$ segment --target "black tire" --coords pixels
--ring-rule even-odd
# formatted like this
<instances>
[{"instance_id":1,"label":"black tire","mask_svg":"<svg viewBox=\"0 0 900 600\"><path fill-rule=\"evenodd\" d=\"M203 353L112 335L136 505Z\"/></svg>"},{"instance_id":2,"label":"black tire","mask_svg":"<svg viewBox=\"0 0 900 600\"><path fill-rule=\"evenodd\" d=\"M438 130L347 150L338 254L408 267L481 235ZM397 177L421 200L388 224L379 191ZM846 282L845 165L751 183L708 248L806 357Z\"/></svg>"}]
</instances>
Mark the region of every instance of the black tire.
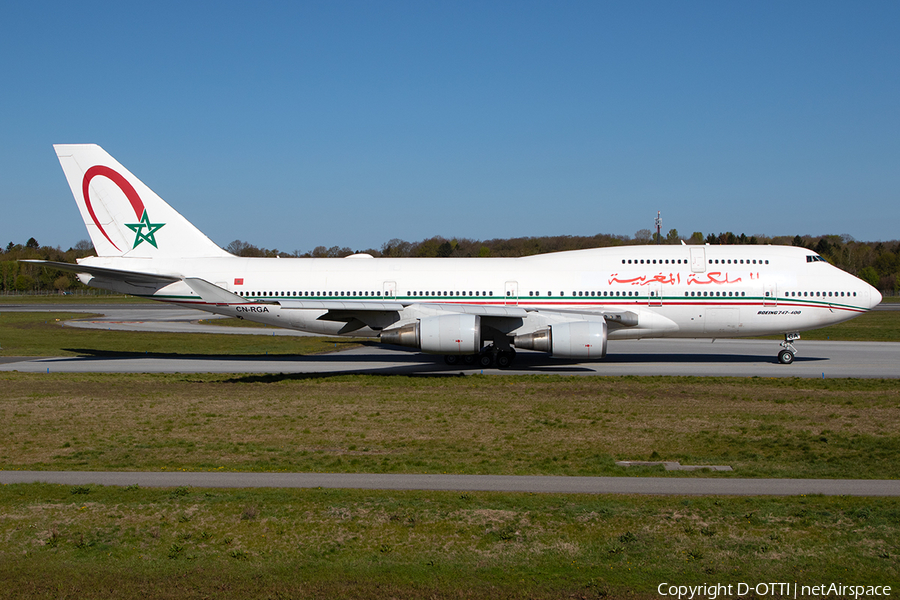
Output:
<instances>
[{"instance_id":1,"label":"black tire","mask_svg":"<svg viewBox=\"0 0 900 600\"><path fill-rule=\"evenodd\" d=\"M785 349L779 352L778 356L778 360L781 364L790 365L794 360L794 354L790 351Z\"/></svg>"},{"instance_id":2,"label":"black tire","mask_svg":"<svg viewBox=\"0 0 900 600\"><path fill-rule=\"evenodd\" d=\"M489 353L483 353L478 358L478 364L483 368L488 368L492 366L494 361L493 356Z\"/></svg>"},{"instance_id":3,"label":"black tire","mask_svg":"<svg viewBox=\"0 0 900 600\"><path fill-rule=\"evenodd\" d=\"M466 366L471 366L475 364L478 357L478 355L472 354L470 355L463 355L462 360L463 364L468 365Z\"/></svg>"},{"instance_id":4,"label":"black tire","mask_svg":"<svg viewBox=\"0 0 900 600\"><path fill-rule=\"evenodd\" d=\"M457 365L460 361L460 356L456 355L444 355L444 362L448 365L452 366Z\"/></svg>"},{"instance_id":5,"label":"black tire","mask_svg":"<svg viewBox=\"0 0 900 600\"><path fill-rule=\"evenodd\" d=\"M497 367L501 369L506 369L512 365L514 354L511 352L504 351L499 353L496 358Z\"/></svg>"}]
</instances>

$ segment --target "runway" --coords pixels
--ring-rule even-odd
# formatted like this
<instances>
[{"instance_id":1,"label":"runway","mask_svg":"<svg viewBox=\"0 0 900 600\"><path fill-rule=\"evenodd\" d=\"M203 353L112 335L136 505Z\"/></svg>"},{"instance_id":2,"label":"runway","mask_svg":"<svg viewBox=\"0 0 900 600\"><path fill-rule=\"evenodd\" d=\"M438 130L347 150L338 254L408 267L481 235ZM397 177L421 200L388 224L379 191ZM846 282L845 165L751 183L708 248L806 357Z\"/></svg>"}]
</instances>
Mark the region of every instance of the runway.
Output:
<instances>
[{"instance_id":1,"label":"runway","mask_svg":"<svg viewBox=\"0 0 900 600\"><path fill-rule=\"evenodd\" d=\"M580 494L703 495L726 495L749 496L765 495L786 496L791 495L900 496L900 481L888 480L768 479L633 477L500 476L496 475L287 473L165 472L122 472L0 471L0 483L5 484L42 482L69 485L107 485L126 486L135 484L144 487L255 488L328 488L390 490L471 491Z\"/></svg>"},{"instance_id":2,"label":"runway","mask_svg":"<svg viewBox=\"0 0 900 600\"><path fill-rule=\"evenodd\" d=\"M403 348L393 348L374 343L346 351L314 356L195 356L179 354L175 348L171 353L111 356L100 351L94 356L66 357L0 357L0 371L41 372L177 373L272 373L325 375L351 373L421 375L494 374L631 375L838 378L900 378L900 343L868 342L798 341L798 353L792 365L780 365L775 358L780 345L775 340L700 340L654 339L650 340L610 341L608 356L602 361L580 363L553 359L542 353L520 351L511 370L451 367L444 364L442 358ZM222 327L197 322L211 320L209 313L160 304L84 305L57 305L0 306L1 311L102 313L104 317L82 321L67 321L64 326L140 331L206 332L227 335L308 335L284 329Z\"/></svg>"}]
</instances>

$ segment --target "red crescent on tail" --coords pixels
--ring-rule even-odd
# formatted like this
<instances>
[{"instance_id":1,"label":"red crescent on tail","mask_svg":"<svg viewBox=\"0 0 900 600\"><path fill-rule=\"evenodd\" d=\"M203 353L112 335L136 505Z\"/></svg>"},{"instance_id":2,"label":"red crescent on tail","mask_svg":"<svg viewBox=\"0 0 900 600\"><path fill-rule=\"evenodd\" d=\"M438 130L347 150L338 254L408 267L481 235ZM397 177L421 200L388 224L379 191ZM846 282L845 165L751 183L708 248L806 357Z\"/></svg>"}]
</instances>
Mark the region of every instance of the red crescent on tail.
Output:
<instances>
[{"instance_id":1,"label":"red crescent on tail","mask_svg":"<svg viewBox=\"0 0 900 600\"><path fill-rule=\"evenodd\" d=\"M121 251L110 238L99 221L93 209L90 198L89 191L89 186L92 179L96 176L102 176L107 178L119 187L125 195L131 204L135 212L137 218L141 220L144 210L144 205L139 195L130 183L119 173L108 167L100 165L96 165L87 170L83 179L83 196L89 213L98 229L117 250Z\"/></svg>"}]
</instances>

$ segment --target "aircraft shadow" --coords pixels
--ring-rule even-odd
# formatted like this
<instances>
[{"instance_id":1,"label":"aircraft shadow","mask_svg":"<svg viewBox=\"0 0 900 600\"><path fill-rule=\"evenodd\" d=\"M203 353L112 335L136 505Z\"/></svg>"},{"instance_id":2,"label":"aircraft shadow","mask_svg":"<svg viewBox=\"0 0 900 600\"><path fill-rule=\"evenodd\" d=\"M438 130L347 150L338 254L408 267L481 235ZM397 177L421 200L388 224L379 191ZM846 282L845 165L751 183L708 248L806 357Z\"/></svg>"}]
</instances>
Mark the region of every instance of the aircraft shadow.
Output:
<instances>
[{"instance_id":1,"label":"aircraft shadow","mask_svg":"<svg viewBox=\"0 0 900 600\"><path fill-rule=\"evenodd\" d=\"M679 363L683 364L694 363L709 363L724 364L747 363L762 363L779 364L777 358L770 354L761 355L743 354L686 354L664 353L650 353L646 354L625 354L607 355L603 362L619 364L630 363ZM825 361L830 359L822 357L795 357L794 363Z\"/></svg>"},{"instance_id":2,"label":"aircraft shadow","mask_svg":"<svg viewBox=\"0 0 900 600\"><path fill-rule=\"evenodd\" d=\"M82 348L68 348L64 349L81 356L55 358L53 362L80 362L146 359L176 361L214 361L224 363L264 363L276 371L280 365L295 365L306 362L326 365L339 363L365 365L376 368L381 365L391 372L421 372L431 374L437 369L443 371L440 376L470 373L487 370L475 365L444 365L442 357L424 355L416 350L402 347L386 347L375 342L363 342L362 346L386 350L390 352L356 353L335 352L324 354L304 355L282 354L198 354L171 352L120 352ZM592 372L606 364L721 364L778 364L777 358L769 354L663 353L613 353L594 363L595 367L586 367L582 361L551 358L543 353L518 352L512 371L528 370L533 372L564 373ZM797 356L794 363L811 363L830 360L822 357ZM343 369L341 373L362 372L373 373L371 367L361 370ZM347 342L348 345L360 346L358 342Z\"/></svg>"}]
</instances>

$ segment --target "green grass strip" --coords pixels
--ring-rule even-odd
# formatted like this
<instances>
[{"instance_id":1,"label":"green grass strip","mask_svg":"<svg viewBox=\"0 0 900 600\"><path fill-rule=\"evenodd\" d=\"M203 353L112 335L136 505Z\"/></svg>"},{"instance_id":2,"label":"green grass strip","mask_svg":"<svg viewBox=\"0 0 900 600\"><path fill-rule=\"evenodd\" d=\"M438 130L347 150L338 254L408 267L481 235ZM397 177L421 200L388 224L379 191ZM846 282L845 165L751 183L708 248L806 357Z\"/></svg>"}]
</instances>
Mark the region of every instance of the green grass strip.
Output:
<instances>
[{"instance_id":1,"label":"green grass strip","mask_svg":"<svg viewBox=\"0 0 900 600\"><path fill-rule=\"evenodd\" d=\"M593 475L655 475L673 477L898 478L900 470L900 382L893 380L648 377L479 376L460 377L125 374L32 374L0 373L0 422L5 423L0 458L5 469L82 470L225 470L248 471ZM649 460L733 466L734 474L685 473L615 466L615 460Z\"/></svg>"},{"instance_id":2,"label":"green grass strip","mask_svg":"<svg viewBox=\"0 0 900 600\"><path fill-rule=\"evenodd\" d=\"M257 490L149 489L31 484L0 486L0 535L4 541L0 561L3 598L79 597L96 598L196 598L219 597L264 598L652 598L661 583L688 585L770 582L831 583L899 586L900 500L814 497L766 498L561 496L526 494L328 490Z\"/></svg>"}]
</instances>

